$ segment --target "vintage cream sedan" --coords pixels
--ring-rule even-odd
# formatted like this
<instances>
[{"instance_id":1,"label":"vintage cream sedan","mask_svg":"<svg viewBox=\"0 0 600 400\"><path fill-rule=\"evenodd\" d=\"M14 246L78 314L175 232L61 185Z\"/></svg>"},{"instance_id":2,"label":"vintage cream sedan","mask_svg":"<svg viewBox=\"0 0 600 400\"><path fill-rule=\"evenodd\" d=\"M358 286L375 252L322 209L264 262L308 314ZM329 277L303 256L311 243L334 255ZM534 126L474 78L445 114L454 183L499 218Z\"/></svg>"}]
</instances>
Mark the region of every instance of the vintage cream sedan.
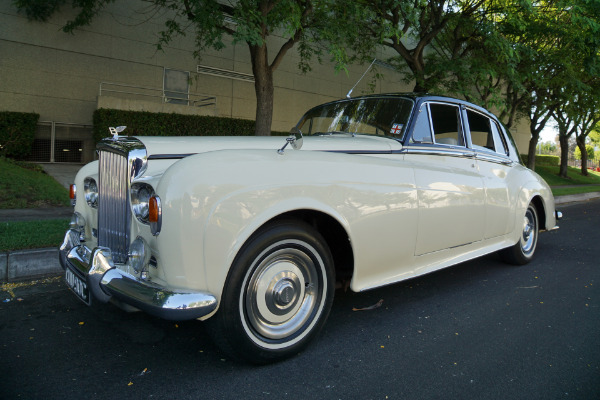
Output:
<instances>
[{"instance_id":1,"label":"vintage cream sedan","mask_svg":"<svg viewBox=\"0 0 600 400\"><path fill-rule=\"evenodd\" d=\"M77 175L75 212L59 253L68 286L85 303L109 301L127 310L140 310L168 320L205 319L216 342L227 352L257 364L274 361L296 354L319 332L329 314L337 281L348 280L353 291L362 291L420 276L497 250L508 263L525 264L533 258L540 231L555 229L558 216L550 188L538 175L523 166L509 134L491 113L467 102L443 97L391 94L344 99L313 108L304 115L289 138L275 137L130 137L117 135L123 128L110 128L114 136L98 143L99 160L84 166Z\"/></svg>"}]
</instances>

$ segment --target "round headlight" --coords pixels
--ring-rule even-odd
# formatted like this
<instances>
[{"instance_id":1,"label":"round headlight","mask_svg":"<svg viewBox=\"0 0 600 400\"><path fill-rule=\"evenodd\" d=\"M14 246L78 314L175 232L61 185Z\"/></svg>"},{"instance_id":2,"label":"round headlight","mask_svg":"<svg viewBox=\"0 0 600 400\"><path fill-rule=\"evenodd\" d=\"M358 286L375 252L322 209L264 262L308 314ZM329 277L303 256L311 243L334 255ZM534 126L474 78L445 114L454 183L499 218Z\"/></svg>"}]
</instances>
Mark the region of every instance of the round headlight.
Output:
<instances>
[{"instance_id":1,"label":"round headlight","mask_svg":"<svg viewBox=\"0 0 600 400\"><path fill-rule=\"evenodd\" d=\"M131 187L131 198L132 208L135 215L138 220L143 223L148 224L149 210L149 201L151 197L155 195L154 189L149 185L145 183L134 183Z\"/></svg>"},{"instance_id":2,"label":"round headlight","mask_svg":"<svg viewBox=\"0 0 600 400\"><path fill-rule=\"evenodd\" d=\"M84 181L84 193L85 199L88 205L93 208L98 208L98 189L96 181L92 178L87 177Z\"/></svg>"}]
</instances>

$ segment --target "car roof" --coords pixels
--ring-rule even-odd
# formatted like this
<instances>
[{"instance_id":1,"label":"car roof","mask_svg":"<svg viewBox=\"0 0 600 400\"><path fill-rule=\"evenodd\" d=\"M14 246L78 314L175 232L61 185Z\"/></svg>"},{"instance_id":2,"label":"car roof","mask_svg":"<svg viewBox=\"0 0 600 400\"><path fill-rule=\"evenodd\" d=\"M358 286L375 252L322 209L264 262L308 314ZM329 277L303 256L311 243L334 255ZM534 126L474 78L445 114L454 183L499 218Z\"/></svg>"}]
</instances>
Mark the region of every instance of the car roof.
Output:
<instances>
[{"instance_id":1,"label":"car roof","mask_svg":"<svg viewBox=\"0 0 600 400\"><path fill-rule=\"evenodd\" d=\"M494 115L492 112L482 107L462 99L446 96L427 93L403 92L395 92L393 93L373 94L344 98L319 105L319 106L354 100L374 98L406 98L412 100L416 103L419 103L425 101L436 101L449 102L461 104L468 106L479 111L490 115Z\"/></svg>"}]
</instances>

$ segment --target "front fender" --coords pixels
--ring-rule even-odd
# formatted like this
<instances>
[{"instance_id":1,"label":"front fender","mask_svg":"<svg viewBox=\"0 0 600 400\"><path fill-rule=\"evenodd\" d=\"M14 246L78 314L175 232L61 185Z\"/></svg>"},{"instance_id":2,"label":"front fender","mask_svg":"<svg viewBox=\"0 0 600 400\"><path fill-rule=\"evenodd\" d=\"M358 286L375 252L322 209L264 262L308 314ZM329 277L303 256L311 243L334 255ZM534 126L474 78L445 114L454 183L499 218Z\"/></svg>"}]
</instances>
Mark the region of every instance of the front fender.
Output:
<instances>
[{"instance_id":1,"label":"front fender","mask_svg":"<svg viewBox=\"0 0 600 400\"><path fill-rule=\"evenodd\" d=\"M257 189L236 193L224 199L214 206L205 224L203 252L206 269L206 280L211 293L220 293L224 286L228 275L229 269L243 245L259 228L275 218L292 211L303 210L317 211L328 215L340 223L350 238L351 236L349 224L345 217L332 207L322 201L318 200L320 194L330 193L331 188L312 188L315 197L301 196L297 195L307 189L296 186L284 187Z\"/></svg>"}]
</instances>

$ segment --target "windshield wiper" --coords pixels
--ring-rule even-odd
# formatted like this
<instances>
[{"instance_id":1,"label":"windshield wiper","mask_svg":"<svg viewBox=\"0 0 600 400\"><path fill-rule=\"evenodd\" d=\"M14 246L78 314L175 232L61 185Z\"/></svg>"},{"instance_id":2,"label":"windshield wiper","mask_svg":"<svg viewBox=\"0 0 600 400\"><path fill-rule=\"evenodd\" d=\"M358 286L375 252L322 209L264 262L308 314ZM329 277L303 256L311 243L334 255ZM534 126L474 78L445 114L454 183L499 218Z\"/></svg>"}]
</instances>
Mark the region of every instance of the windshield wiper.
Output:
<instances>
[{"instance_id":1,"label":"windshield wiper","mask_svg":"<svg viewBox=\"0 0 600 400\"><path fill-rule=\"evenodd\" d=\"M316 136L328 136L337 134L350 135L355 136L355 133L342 131L330 131L326 132L317 132L311 135Z\"/></svg>"}]
</instances>

